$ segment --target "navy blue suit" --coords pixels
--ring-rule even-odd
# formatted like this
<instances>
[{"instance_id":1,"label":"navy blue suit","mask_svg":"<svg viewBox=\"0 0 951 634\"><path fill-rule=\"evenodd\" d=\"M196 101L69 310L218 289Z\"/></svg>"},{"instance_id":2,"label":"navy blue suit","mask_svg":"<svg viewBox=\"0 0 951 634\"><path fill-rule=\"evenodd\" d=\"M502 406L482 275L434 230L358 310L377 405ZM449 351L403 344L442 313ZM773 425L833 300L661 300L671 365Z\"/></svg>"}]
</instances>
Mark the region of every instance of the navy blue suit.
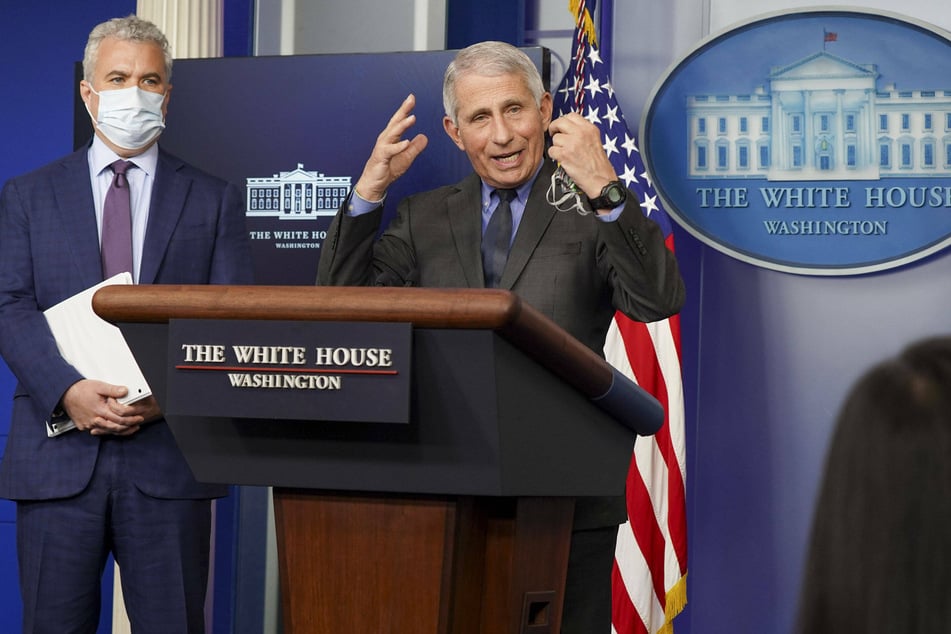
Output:
<instances>
[{"instance_id":1,"label":"navy blue suit","mask_svg":"<svg viewBox=\"0 0 951 634\"><path fill-rule=\"evenodd\" d=\"M45 423L68 387L83 377L60 357L41 311L102 281L98 234L86 148L27 174L7 181L0 195L0 353L17 378L10 433L0 469L0 496L21 502L70 498L86 490L106 442L123 452L121 476L150 498L205 500L227 494L227 487L196 482L164 420L142 426L138 432L125 438L99 437L77 429L55 438L47 438ZM154 182L139 277L141 284L249 284L252 280L252 267L241 190L160 151ZM18 536L22 568L23 550L34 547ZM56 592L42 585L23 592ZM52 579L58 587L70 580ZM168 555L157 551L151 555L158 559Z\"/></svg>"}]
</instances>

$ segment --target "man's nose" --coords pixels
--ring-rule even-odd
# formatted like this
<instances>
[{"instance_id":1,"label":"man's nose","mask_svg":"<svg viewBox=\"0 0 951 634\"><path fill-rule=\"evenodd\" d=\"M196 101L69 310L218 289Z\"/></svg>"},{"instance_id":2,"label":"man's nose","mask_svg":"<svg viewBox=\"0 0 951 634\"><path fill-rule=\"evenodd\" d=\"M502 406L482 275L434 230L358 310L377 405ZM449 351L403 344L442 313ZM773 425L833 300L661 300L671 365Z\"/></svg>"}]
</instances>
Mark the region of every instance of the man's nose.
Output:
<instances>
[{"instance_id":1,"label":"man's nose","mask_svg":"<svg viewBox=\"0 0 951 634\"><path fill-rule=\"evenodd\" d=\"M513 137L512 127L503 115L493 119L492 130L492 139L496 144L503 145L508 143Z\"/></svg>"}]
</instances>

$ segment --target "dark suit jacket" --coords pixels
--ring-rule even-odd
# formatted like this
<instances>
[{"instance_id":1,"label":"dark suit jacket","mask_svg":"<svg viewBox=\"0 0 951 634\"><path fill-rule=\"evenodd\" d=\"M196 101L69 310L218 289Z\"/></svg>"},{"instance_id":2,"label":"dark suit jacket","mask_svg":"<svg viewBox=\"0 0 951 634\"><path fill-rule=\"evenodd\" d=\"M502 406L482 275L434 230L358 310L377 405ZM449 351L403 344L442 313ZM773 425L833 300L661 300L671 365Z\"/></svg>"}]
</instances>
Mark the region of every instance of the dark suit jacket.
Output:
<instances>
[{"instance_id":1,"label":"dark suit jacket","mask_svg":"<svg viewBox=\"0 0 951 634\"><path fill-rule=\"evenodd\" d=\"M15 499L50 499L74 495L84 488L92 473L101 442L124 442L136 485L150 496L172 498L204 498L226 495L226 486L196 483L164 420L149 424L129 438L105 440L77 430L49 439L44 424L68 387L82 377L59 354L41 311L102 281L98 235L86 148L32 172L8 181L0 194L0 353L18 380L14 398L11 428L0 470L0 497ZM160 150L140 270L140 284L249 284L252 280L250 248L244 221L243 198L239 189L190 166Z\"/></svg>"},{"instance_id":2,"label":"dark suit jacket","mask_svg":"<svg viewBox=\"0 0 951 634\"><path fill-rule=\"evenodd\" d=\"M674 255L666 247L659 226L642 215L636 196L630 191L626 207L617 222L605 223L574 211L560 212L547 203L546 192L555 166L547 160L534 183L499 285L514 292L600 355L616 308L638 321L656 321L678 312L684 300L684 287ZM459 183L409 197L401 202L395 219L376 240L383 209L353 218L340 211L332 223L322 249L317 282L323 285L371 285L476 288L484 287L481 253L481 181L474 172ZM623 504L611 504L609 510L587 512L580 501L576 516L591 515L590 526L624 521Z\"/></svg>"}]
</instances>

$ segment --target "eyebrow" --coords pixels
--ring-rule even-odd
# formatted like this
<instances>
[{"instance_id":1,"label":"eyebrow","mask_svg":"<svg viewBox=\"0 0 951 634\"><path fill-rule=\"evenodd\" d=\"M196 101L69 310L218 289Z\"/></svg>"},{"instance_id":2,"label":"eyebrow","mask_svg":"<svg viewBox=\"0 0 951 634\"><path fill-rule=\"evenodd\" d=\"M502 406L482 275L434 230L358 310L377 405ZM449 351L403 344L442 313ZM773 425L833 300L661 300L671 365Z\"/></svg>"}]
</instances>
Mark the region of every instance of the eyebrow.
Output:
<instances>
[{"instance_id":1,"label":"eyebrow","mask_svg":"<svg viewBox=\"0 0 951 634\"><path fill-rule=\"evenodd\" d=\"M470 121L482 114L487 114L491 112L491 108L481 108L465 114L465 120Z\"/></svg>"},{"instance_id":2,"label":"eyebrow","mask_svg":"<svg viewBox=\"0 0 951 634\"><path fill-rule=\"evenodd\" d=\"M523 98L514 98L508 99L502 103L500 109L504 111L513 106L520 106L525 107L526 102ZM471 120L481 114L492 112L494 108L490 107L482 107L466 115L465 120Z\"/></svg>"},{"instance_id":3,"label":"eyebrow","mask_svg":"<svg viewBox=\"0 0 951 634\"><path fill-rule=\"evenodd\" d=\"M105 78L107 80L114 77L127 78L131 77L132 73L126 70L114 69L106 73ZM150 72L143 75L140 79L144 80L149 79L155 79L163 82L164 80L161 74L157 72Z\"/></svg>"}]
</instances>

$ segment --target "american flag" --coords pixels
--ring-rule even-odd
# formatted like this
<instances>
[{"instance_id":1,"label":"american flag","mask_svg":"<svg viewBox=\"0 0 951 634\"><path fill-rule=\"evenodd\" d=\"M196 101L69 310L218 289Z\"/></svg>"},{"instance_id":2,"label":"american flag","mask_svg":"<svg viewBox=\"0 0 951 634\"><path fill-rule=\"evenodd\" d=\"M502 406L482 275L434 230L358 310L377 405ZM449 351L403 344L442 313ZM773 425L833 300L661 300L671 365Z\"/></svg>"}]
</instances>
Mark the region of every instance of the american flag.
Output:
<instances>
[{"instance_id":1,"label":"american flag","mask_svg":"<svg viewBox=\"0 0 951 634\"><path fill-rule=\"evenodd\" d=\"M617 312L603 350L608 361L657 398L666 410L665 426L653 437L637 439L626 485L628 520L619 530L612 576L613 598L612 631L618 634L673 632L672 621L686 603L687 539L686 535L684 410L680 358L680 329L678 316L647 324L635 322ZM642 212L662 227L668 248L674 248L670 221L661 204L638 149L635 138L627 126L597 44L591 15L595 0L570 0L569 8L577 18L570 65L554 96L555 116L578 111L601 129L604 148L620 178L638 195Z\"/></svg>"}]
</instances>

